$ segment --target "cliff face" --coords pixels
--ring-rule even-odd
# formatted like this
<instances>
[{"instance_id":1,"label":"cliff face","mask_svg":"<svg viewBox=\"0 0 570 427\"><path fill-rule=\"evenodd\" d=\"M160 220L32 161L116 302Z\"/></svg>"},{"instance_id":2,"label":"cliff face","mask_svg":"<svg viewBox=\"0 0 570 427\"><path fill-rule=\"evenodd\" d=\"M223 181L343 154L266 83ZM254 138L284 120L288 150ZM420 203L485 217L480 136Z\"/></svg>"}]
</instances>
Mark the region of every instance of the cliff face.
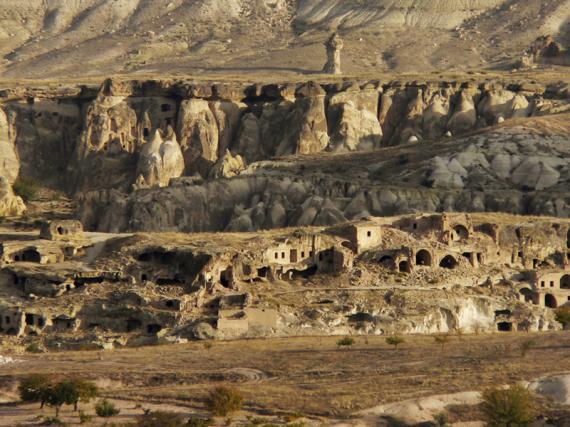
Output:
<instances>
[{"instance_id":1,"label":"cliff face","mask_svg":"<svg viewBox=\"0 0 570 427\"><path fill-rule=\"evenodd\" d=\"M464 133L483 130L506 120L539 116L567 109L567 87L493 83L407 83L351 82L321 85L316 83L256 85L121 81L107 80L99 90L80 86L63 92L4 92L3 112L12 122L0 121L3 134L11 134L22 174L82 197L80 216L92 228L123 230L133 229L232 230L270 228L288 225L325 224L365 214L394 214L418 210L505 210L522 213L529 209L527 191L551 190L561 179L561 162L550 161L551 149L543 154L549 159L536 161L518 151L533 152L541 138L506 149L500 145L520 130L495 135L492 155L486 157L485 137L459 138ZM494 186L481 190L480 168L487 168ZM271 159L298 155L294 162L276 163ZM389 163L361 166L379 156ZM488 200L488 190L503 190L503 195ZM348 153L354 153L356 164L343 162ZM553 135L552 149L565 145ZM559 202L553 214L566 215ZM161 209L151 207L159 199Z\"/></svg>"}]
</instances>

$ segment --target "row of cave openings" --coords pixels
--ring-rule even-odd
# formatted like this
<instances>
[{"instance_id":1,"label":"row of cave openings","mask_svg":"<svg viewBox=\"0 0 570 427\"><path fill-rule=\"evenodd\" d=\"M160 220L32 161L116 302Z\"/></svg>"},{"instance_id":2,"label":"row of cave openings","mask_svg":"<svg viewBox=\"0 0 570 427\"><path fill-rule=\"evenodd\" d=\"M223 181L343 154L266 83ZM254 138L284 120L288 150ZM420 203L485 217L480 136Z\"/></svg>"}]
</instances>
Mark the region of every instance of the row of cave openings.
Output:
<instances>
[{"instance_id":1,"label":"row of cave openings","mask_svg":"<svg viewBox=\"0 0 570 427\"><path fill-rule=\"evenodd\" d=\"M432 267L434 263L432 255L429 251L422 249L416 253L415 260L415 265L418 266ZM446 255L439 261L439 267L447 269L455 269L459 264L458 260L452 255ZM411 266L409 260L402 260L397 264L398 271L408 273L411 271ZM383 265L388 265L394 262L394 258L388 254L380 258L379 263ZM471 253L464 253L463 256L470 260L471 257ZM482 262L482 256L478 252L477 257L478 262Z\"/></svg>"}]
</instances>

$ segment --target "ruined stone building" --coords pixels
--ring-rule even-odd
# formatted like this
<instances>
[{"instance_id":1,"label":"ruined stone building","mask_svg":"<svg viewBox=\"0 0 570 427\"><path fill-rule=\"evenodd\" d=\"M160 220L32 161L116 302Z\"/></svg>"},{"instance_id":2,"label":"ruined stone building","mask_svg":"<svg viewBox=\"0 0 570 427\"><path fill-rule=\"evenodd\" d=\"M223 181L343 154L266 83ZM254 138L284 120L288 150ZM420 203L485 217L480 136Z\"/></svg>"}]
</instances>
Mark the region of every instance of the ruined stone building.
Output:
<instances>
[{"instance_id":1,"label":"ruined stone building","mask_svg":"<svg viewBox=\"0 0 570 427\"><path fill-rule=\"evenodd\" d=\"M16 336L42 335L48 340L72 334L90 338L95 346L120 345L191 338L285 335L298 333L303 327L320 328L327 323L351 328L353 315L371 322L375 317L364 307L396 303L390 291L397 284L402 292L426 292L420 303L431 305L425 317L416 309L407 316L390 322L402 322L407 331L418 331L416 322L429 322L428 330L440 331L471 320L461 313L462 305L473 305L483 326L466 323L467 330L480 327L503 331L525 328L541 329L555 327L549 310L566 304L570 297L570 278L568 256L570 252L570 223L563 221L494 221L483 214L444 213L413 215L391 218L369 218L330 227L311 227L254 233L140 234L101 238L99 234L85 233L76 221L56 221L43 225L36 236L29 233L0 235L2 251L0 333ZM311 302L304 297L275 303L290 291L294 295L297 288L311 295L323 287L337 289L334 298L320 297L317 304L333 304L339 294L348 299L332 311L322 311L318 318ZM448 297L434 296L444 289L453 289L457 299L466 301L448 308ZM384 297L358 298L359 293L345 295L346 287L363 292L387 292ZM371 333L381 333L380 319L367 325ZM348 314L326 320L339 310ZM279 297L271 296L279 289Z\"/></svg>"}]
</instances>

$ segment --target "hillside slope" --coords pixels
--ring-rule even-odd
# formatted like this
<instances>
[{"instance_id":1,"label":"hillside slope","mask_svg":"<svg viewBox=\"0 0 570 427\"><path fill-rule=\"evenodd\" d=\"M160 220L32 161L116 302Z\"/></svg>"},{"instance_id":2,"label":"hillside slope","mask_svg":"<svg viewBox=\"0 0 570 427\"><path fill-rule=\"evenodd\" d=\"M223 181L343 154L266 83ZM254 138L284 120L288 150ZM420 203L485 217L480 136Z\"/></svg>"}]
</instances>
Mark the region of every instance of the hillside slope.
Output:
<instances>
[{"instance_id":1,"label":"hillside slope","mask_svg":"<svg viewBox=\"0 0 570 427\"><path fill-rule=\"evenodd\" d=\"M274 74L310 74L320 71L324 61L323 40L337 28L345 36L344 69L346 73L412 72L438 70L458 70L497 65L516 57L539 35L553 33L564 43L568 43L570 7L569 0L553 0L546 2L538 0L429 0L192 0L5 0L0 3L0 71L4 78L49 78L73 76L100 76L118 73L144 73L197 74L206 72L230 75L248 72L270 72Z\"/></svg>"}]
</instances>

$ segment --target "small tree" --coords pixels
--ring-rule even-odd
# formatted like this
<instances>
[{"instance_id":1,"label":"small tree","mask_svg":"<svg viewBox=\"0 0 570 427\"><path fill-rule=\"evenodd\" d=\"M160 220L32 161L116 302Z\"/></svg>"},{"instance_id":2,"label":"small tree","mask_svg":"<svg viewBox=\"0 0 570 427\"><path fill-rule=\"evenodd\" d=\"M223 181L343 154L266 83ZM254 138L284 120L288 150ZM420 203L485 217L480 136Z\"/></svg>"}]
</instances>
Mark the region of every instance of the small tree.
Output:
<instances>
[{"instance_id":1,"label":"small tree","mask_svg":"<svg viewBox=\"0 0 570 427\"><path fill-rule=\"evenodd\" d=\"M26 350L27 353L42 353L44 352L42 348L39 343L35 342L33 342L28 345L25 350Z\"/></svg>"},{"instance_id":2,"label":"small tree","mask_svg":"<svg viewBox=\"0 0 570 427\"><path fill-rule=\"evenodd\" d=\"M211 391L206 401L207 408L214 416L226 416L231 413L238 411L242 408L243 402L243 398L237 390L225 387L218 387Z\"/></svg>"},{"instance_id":3,"label":"small tree","mask_svg":"<svg viewBox=\"0 0 570 427\"><path fill-rule=\"evenodd\" d=\"M522 356L524 357L528 351L536 347L536 339L530 339L522 342L519 347Z\"/></svg>"},{"instance_id":4,"label":"small tree","mask_svg":"<svg viewBox=\"0 0 570 427\"><path fill-rule=\"evenodd\" d=\"M389 345L393 345L395 350L398 348L398 345L405 343L405 339L402 337L398 335L393 335L391 336L386 338L386 343Z\"/></svg>"},{"instance_id":5,"label":"small tree","mask_svg":"<svg viewBox=\"0 0 570 427\"><path fill-rule=\"evenodd\" d=\"M441 346L441 351L444 352L445 348L445 347L450 340L450 339L449 335L445 334L441 335L438 335L434 336L434 340L436 344Z\"/></svg>"},{"instance_id":6,"label":"small tree","mask_svg":"<svg viewBox=\"0 0 570 427\"><path fill-rule=\"evenodd\" d=\"M182 427L187 426L187 422L180 414L171 412L159 411L150 412L138 417L137 427Z\"/></svg>"},{"instance_id":7,"label":"small tree","mask_svg":"<svg viewBox=\"0 0 570 427\"><path fill-rule=\"evenodd\" d=\"M353 338L349 337L344 337L346 338L339 339L336 344L339 348L343 347L347 347L350 348L355 342Z\"/></svg>"},{"instance_id":8,"label":"small tree","mask_svg":"<svg viewBox=\"0 0 570 427\"><path fill-rule=\"evenodd\" d=\"M560 307L556 309L555 314L555 320L562 324L565 330L570 329L570 307Z\"/></svg>"},{"instance_id":9,"label":"small tree","mask_svg":"<svg viewBox=\"0 0 570 427\"><path fill-rule=\"evenodd\" d=\"M96 414L100 417L110 417L118 415L120 411L114 404L106 399L103 399L96 404L95 407Z\"/></svg>"},{"instance_id":10,"label":"small tree","mask_svg":"<svg viewBox=\"0 0 570 427\"><path fill-rule=\"evenodd\" d=\"M47 400L47 396L52 386L52 381L48 376L40 374L33 374L20 381L19 388L19 395L21 400L25 402L40 402L41 404L40 408L43 408Z\"/></svg>"},{"instance_id":11,"label":"small tree","mask_svg":"<svg viewBox=\"0 0 570 427\"><path fill-rule=\"evenodd\" d=\"M83 411L80 410L78 413L80 424L90 423L92 421L93 417L93 416L87 414Z\"/></svg>"},{"instance_id":12,"label":"small tree","mask_svg":"<svg viewBox=\"0 0 570 427\"><path fill-rule=\"evenodd\" d=\"M504 427L508 426L517 427L521 427L529 425L535 419L531 403L531 394L527 389L520 385L515 385L507 389L502 389L494 388L486 390L483 394L483 402L482 407L488 427Z\"/></svg>"},{"instance_id":13,"label":"small tree","mask_svg":"<svg viewBox=\"0 0 570 427\"><path fill-rule=\"evenodd\" d=\"M73 378L68 381L75 390L76 391L75 395L76 399L73 403L75 413L78 409L78 404L81 400L81 402L87 403L98 396L98 389L96 385L92 382L88 381L78 378Z\"/></svg>"},{"instance_id":14,"label":"small tree","mask_svg":"<svg viewBox=\"0 0 570 427\"><path fill-rule=\"evenodd\" d=\"M47 393L46 403L54 408L56 412L55 416L59 418L59 412L62 406L65 404L71 405L79 399L79 392L73 383L68 380L64 380L52 386Z\"/></svg>"}]
</instances>

